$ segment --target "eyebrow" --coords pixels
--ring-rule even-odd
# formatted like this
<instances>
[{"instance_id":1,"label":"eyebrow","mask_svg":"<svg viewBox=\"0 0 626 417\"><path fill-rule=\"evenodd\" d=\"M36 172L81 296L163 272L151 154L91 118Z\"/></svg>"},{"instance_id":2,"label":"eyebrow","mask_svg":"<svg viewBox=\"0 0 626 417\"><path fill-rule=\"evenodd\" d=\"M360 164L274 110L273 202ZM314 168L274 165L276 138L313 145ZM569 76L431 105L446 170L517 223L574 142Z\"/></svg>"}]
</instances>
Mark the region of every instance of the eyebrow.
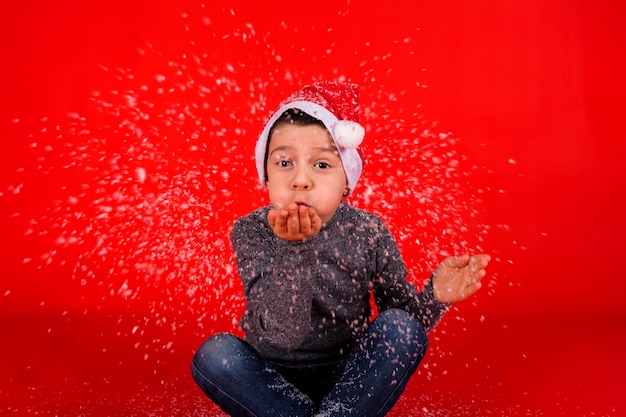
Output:
<instances>
[{"instance_id":1,"label":"eyebrow","mask_svg":"<svg viewBox=\"0 0 626 417\"><path fill-rule=\"evenodd\" d=\"M333 154L339 156L339 154L336 146L332 145L325 145L323 146L317 147L313 147L314 150L321 152L328 152ZM283 145L275 148L271 150L270 155L278 151L281 151L294 150L295 148L289 145Z\"/></svg>"},{"instance_id":2,"label":"eyebrow","mask_svg":"<svg viewBox=\"0 0 626 417\"><path fill-rule=\"evenodd\" d=\"M271 150L270 155L274 153L275 152L279 151L295 149L291 146L287 145L282 145L284 146L279 146Z\"/></svg>"},{"instance_id":3,"label":"eyebrow","mask_svg":"<svg viewBox=\"0 0 626 417\"><path fill-rule=\"evenodd\" d=\"M335 145L325 145L323 146L313 148L321 152L330 152L334 153L339 151Z\"/></svg>"}]
</instances>

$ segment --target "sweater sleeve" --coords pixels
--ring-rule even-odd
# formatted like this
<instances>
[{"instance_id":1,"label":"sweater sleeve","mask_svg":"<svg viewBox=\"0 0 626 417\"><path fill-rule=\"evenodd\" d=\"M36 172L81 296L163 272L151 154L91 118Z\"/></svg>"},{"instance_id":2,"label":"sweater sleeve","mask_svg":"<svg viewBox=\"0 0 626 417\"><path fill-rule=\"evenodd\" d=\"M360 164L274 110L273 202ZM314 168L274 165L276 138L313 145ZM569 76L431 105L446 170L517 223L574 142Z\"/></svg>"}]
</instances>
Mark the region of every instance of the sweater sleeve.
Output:
<instances>
[{"instance_id":1,"label":"sweater sleeve","mask_svg":"<svg viewBox=\"0 0 626 417\"><path fill-rule=\"evenodd\" d=\"M416 316L423 326L426 332L431 331L438 323L451 305L439 302L434 296L432 288L432 277L427 280L422 290L418 292L414 284L407 280L407 271L396 243L388 229L381 222L378 241L376 275L374 279L374 295L377 307L381 311L390 308L401 308Z\"/></svg>"},{"instance_id":2,"label":"sweater sleeve","mask_svg":"<svg viewBox=\"0 0 626 417\"><path fill-rule=\"evenodd\" d=\"M451 305L450 303L443 303L437 300L434 296L432 284L432 275L426 282L421 292L419 292L415 298L409 301L407 308L410 311L420 318L426 332L430 331L437 325L444 315L449 309Z\"/></svg>"},{"instance_id":3,"label":"sweater sleeve","mask_svg":"<svg viewBox=\"0 0 626 417\"><path fill-rule=\"evenodd\" d=\"M292 350L299 347L311 328L311 314L313 294L312 283L312 272L315 265L315 246L310 241L289 242L276 237L263 216L264 212L256 212L256 215L246 216L236 222L231 235L231 240L235 255L239 274L243 284L247 305L241 324L242 329L246 331L246 338L253 346L269 344L281 349Z\"/></svg>"}]
</instances>

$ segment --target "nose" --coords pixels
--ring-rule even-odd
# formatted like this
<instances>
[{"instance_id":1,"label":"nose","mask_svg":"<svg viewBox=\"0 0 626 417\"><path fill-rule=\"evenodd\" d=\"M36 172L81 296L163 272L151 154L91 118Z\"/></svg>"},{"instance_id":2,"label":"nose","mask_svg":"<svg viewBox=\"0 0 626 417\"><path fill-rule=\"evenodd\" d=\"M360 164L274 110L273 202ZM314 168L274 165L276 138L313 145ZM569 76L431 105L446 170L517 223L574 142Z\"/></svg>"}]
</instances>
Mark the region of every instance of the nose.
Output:
<instances>
[{"instance_id":1,"label":"nose","mask_svg":"<svg viewBox=\"0 0 626 417\"><path fill-rule=\"evenodd\" d=\"M308 190L312 188L312 182L311 177L304 166L297 168L292 181L292 189L297 190Z\"/></svg>"}]
</instances>

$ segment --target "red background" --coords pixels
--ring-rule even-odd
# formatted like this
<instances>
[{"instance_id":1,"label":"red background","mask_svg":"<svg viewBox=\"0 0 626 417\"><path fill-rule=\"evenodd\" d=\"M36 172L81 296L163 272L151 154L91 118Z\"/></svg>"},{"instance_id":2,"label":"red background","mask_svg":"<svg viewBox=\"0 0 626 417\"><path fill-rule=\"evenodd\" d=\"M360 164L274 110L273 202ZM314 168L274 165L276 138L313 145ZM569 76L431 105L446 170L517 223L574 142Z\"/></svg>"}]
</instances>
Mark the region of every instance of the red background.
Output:
<instances>
[{"instance_id":1,"label":"red background","mask_svg":"<svg viewBox=\"0 0 626 417\"><path fill-rule=\"evenodd\" d=\"M1 360L0 409L8 415L221 415L194 386L187 369L194 350L212 332L233 329L242 305L227 238L232 220L266 201L253 172L252 148L266 115L289 93L317 79L346 79L362 85L363 119L368 129L366 172L353 203L382 215L396 236L416 277L424 276L447 253L482 250L494 254L487 287L470 302L459 304L431 336L431 352L392 415L626 415L625 284L622 275L625 184L623 115L626 110L624 5L616 1L560 2L461 1L411 4L325 1L306 3L236 1L225 6L208 2L4 2L0 7L2 39L0 220L2 233L0 301Z\"/></svg>"}]
</instances>

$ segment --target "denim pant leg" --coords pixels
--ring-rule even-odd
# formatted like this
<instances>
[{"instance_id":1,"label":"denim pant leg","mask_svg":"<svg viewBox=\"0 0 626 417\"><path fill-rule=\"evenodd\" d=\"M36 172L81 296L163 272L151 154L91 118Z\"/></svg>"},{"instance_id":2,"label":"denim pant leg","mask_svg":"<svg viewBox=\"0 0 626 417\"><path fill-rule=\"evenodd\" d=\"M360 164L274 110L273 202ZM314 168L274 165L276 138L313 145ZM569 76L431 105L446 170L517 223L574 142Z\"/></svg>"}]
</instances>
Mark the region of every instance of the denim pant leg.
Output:
<instances>
[{"instance_id":1,"label":"denim pant leg","mask_svg":"<svg viewBox=\"0 0 626 417\"><path fill-rule=\"evenodd\" d=\"M426 351L428 342L425 332L420 322L404 310L390 309L384 311L374 320L348 358L345 370L333 389L322 402L315 416L323 417L356 416L381 417L387 414L402 394L410 377L415 371Z\"/></svg>"},{"instance_id":2,"label":"denim pant leg","mask_svg":"<svg viewBox=\"0 0 626 417\"><path fill-rule=\"evenodd\" d=\"M300 417L308 415L313 407L312 401L284 379L272 365L263 359L246 343L231 334L218 334L208 339L196 353L191 366L193 377L204 393L232 417Z\"/></svg>"}]
</instances>

